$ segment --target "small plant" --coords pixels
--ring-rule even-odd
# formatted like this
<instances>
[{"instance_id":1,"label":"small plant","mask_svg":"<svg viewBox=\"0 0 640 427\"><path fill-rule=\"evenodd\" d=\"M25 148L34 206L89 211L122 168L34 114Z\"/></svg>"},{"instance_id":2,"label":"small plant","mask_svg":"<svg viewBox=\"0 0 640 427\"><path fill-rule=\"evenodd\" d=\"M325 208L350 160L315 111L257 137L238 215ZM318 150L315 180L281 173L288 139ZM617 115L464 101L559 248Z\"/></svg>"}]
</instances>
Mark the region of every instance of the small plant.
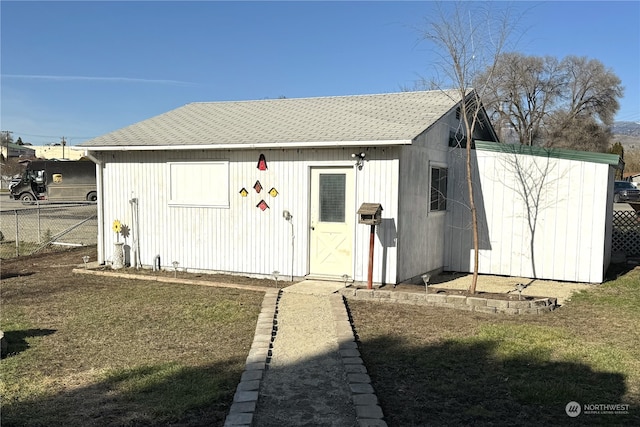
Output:
<instances>
[{"instance_id":1,"label":"small plant","mask_svg":"<svg viewBox=\"0 0 640 427\"><path fill-rule=\"evenodd\" d=\"M53 239L53 236L51 231L52 230L48 229L43 233L43 240L48 243L49 241L50 243Z\"/></svg>"}]
</instances>

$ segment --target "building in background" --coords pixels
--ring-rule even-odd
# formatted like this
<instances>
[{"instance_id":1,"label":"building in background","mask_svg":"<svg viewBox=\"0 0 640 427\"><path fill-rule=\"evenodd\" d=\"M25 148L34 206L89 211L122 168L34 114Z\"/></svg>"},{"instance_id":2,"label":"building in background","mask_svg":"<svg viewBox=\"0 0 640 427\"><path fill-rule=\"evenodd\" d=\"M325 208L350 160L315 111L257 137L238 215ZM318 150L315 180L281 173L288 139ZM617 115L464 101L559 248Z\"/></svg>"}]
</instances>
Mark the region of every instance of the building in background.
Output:
<instances>
[{"instance_id":1,"label":"building in background","mask_svg":"<svg viewBox=\"0 0 640 427\"><path fill-rule=\"evenodd\" d=\"M78 160L84 155L84 150L80 148L73 146L51 145L46 145L42 146L30 146L35 152L35 157L42 159L57 159L74 160Z\"/></svg>"}]
</instances>

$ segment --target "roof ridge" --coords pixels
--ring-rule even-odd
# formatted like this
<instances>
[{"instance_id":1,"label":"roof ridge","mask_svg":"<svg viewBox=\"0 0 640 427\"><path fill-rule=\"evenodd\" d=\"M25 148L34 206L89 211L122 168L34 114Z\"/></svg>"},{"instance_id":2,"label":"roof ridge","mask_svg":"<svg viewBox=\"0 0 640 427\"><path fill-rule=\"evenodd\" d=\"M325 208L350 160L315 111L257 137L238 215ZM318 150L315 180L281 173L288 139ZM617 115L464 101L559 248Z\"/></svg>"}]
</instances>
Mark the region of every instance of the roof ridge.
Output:
<instances>
[{"instance_id":1,"label":"roof ridge","mask_svg":"<svg viewBox=\"0 0 640 427\"><path fill-rule=\"evenodd\" d=\"M310 100L321 99L334 99L345 98L368 97L374 97L391 95L410 94L421 93L440 92L445 93L454 91L458 91L458 89L435 89L433 90L428 90L406 91L364 94L348 95L337 95L317 96L282 98L271 98L255 99L235 100L213 101L196 101L185 104L186 105L201 104L213 104L236 103L251 103L262 102L285 101Z\"/></svg>"}]
</instances>

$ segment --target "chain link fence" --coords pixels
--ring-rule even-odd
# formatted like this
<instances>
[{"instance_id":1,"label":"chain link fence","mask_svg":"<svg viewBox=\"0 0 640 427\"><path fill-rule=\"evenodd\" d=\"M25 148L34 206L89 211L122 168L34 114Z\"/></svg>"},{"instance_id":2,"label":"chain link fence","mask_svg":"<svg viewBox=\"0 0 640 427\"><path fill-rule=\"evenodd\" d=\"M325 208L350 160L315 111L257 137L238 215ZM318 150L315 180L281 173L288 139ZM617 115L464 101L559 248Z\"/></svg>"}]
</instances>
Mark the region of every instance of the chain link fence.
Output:
<instances>
[{"instance_id":1,"label":"chain link fence","mask_svg":"<svg viewBox=\"0 0 640 427\"><path fill-rule=\"evenodd\" d=\"M96 245L98 232L96 203L76 203L62 205L48 206L36 205L20 209L4 210L0 213L0 257L3 259L32 254L47 250L54 250L58 248L67 248L71 246L81 246Z\"/></svg>"}]
</instances>

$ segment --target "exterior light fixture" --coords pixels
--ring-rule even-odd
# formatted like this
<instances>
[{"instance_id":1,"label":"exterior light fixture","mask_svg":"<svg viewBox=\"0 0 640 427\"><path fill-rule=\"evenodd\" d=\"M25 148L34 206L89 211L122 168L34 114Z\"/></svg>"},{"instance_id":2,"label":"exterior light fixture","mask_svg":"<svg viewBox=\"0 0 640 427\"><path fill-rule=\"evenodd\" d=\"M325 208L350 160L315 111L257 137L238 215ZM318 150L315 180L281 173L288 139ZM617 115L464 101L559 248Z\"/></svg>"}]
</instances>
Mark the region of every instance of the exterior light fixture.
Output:
<instances>
[{"instance_id":1,"label":"exterior light fixture","mask_svg":"<svg viewBox=\"0 0 640 427\"><path fill-rule=\"evenodd\" d=\"M364 159L366 155L364 152L359 152L361 153L354 153L350 156L352 156L352 158L356 159L356 164L355 164L359 170L361 170L363 166Z\"/></svg>"},{"instance_id":2,"label":"exterior light fixture","mask_svg":"<svg viewBox=\"0 0 640 427\"><path fill-rule=\"evenodd\" d=\"M431 277L431 275L429 274L424 274L421 276L423 281L425 285L425 292L428 293L428 287L429 281Z\"/></svg>"},{"instance_id":3,"label":"exterior light fixture","mask_svg":"<svg viewBox=\"0 0 640 427\"><path fill-rule=\"evenodd\" d=\"M174 277L177 277L177 271L179 263L178 261L173 261L172 264L174 268Z\"/></svg>"},{"instance_id":4,"label":"exterior light fixture","mask_svg":"<svg viewBox=\"0 0 640 427\"><path fill-rule=\"evenodd\" d=\"M345 289L347 286L347 282L349 278L349 275L347 274L343 274L342 276L342 280L343 278Z\"/></svg>"}]
</instances>

